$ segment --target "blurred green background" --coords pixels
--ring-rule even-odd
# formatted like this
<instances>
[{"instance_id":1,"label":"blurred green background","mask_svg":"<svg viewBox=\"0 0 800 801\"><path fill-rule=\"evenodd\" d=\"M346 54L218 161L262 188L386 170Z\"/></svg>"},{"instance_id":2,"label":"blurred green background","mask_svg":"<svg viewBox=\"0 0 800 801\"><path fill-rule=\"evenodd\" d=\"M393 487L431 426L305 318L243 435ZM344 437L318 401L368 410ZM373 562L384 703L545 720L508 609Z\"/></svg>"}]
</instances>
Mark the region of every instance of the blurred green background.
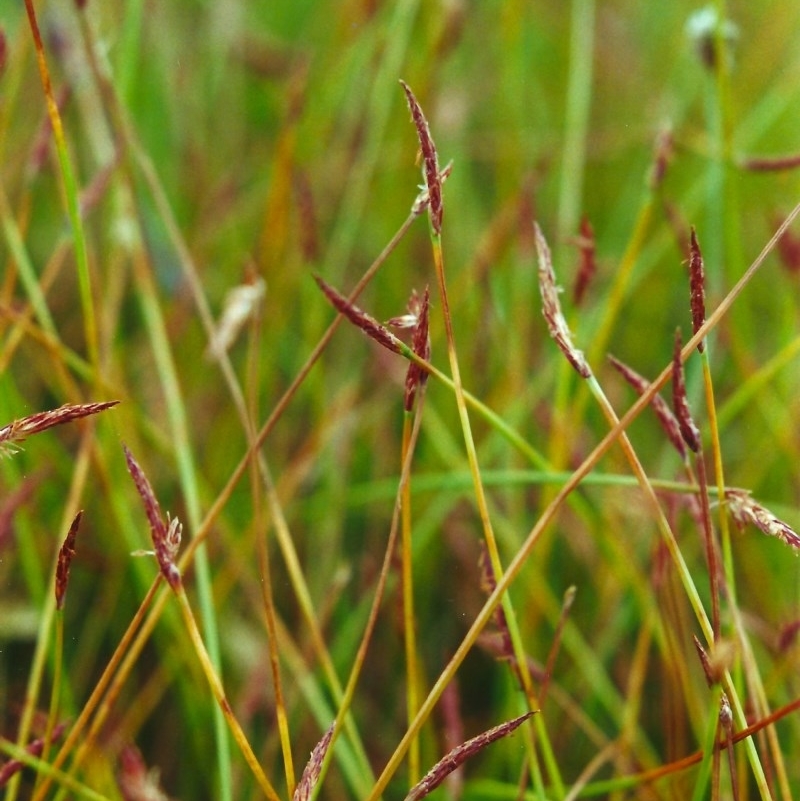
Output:
<instances>
[{"instance_id":1,"label":"blurred green background","mask_svg":"<svg viewBox=\"0 0 800 801\"><path fill-rule=\"evenodd\" d=\"M217 318L229 289L258 274L267 282L262 317L229 352L257 424L266 418L334 316L310 275L348 291L405 220L420 184L416 135L397 79L408 81L425 109L442 163L454 160L446 186L443 247L463 382L554 464L551 476L520 473L534 466L480 419L474 432L505 560L511 559L566 469L579 463L608 429L549 341L539 308L531 223L537 219L553 247L558 278L569 291L579 263L575 240L583 216L595 230L598 272L581 308L561 296L576 339L620 413L633 398L604 360L609 351L652 378L669 363L675 327L691 330L685 263L689 226L695 226L706 261L709 312L727 294L799 198L798 170L755 172L742 166L746 158L799 153L800 5L792 3L478 2L468 0L297 2L89 1L83 11L51 0L36 6L77 184L92 197L84 221L99 342L99 363L89 366L82 305L44 97L23 6L6 4L0 13L6 53L0 81L0 166L3 196L0 423L67 402L121 397L121 406L98 421L85 478L76 480L77 430L42 434L0 465L0 711L5 732L13 732L66 509L87 509L66 610L67 717L79 710L156 572L152 562L127 555L147 545L147 528L123 462L120 440L136 450L164 507L187 521L207 510L246 451L246 438L217 365L203 356L208 342L172 236L178 230ZM680 591L658 576L658 537L636 490L622 482L589 486L546 536L513 593L530 655L545 660L567 586L579 587L547 717L563 774L569 782L623 725L637 638L666 593L676 604L664 617L684 624L673 650L653 645L629 770L676 759L698 746L708 696L687 633L692 630ZM264 448L325 636L341 677L349 670L382 558L399 474L404 364L343 326L281 418ZM711 358L728 484L746 487L781 517L798 524L798 262L774 252L710 338ZM421 661L428 686L484 601L476 565L480 535L452 392L431 381L415 465L413 513ZM168 614L127 684L97 763L114 762L120 741L135 741L176 798L215 798L210 699L176 616ZM207 542L226 687L271 776L280 777L254 542L270 533L259 494L242 481ZM781 629L797 617L798 564L785 545L752 531L734 538L740 600L775 706L796 694L796 652L776 650ZM399 602L393 587L352 710L377 773L405 729ZM287 704L299 765L322 732L329 705L281 555L271 547L275 603L299 656L285 661ZM359 302L380 320L403 313L410 291L435 283L427 225L419 219ZM514 714L515 685L506 668L478 649L462 668L459 694L467 737ZM632 426L631 437L652 478L674 479L681 465L649 414ZM505 744L474 760L467 775L506 783L492 790L513 797L522 746ZM32 299L18 268L22 251L38 276L52 322L18 323ZM670 510L698 583L705 590L701 540L686 510ZM446 369L441 306L434 292L432 361ZM359 797L358 787L334 767L323 797ZM184 412L192 464L181 463L171 402ZM689 386L699 424L707 432L698 365L689 361ZM426 766L442 753L438 718L423 740ZM151 190L148 166L164 188L176 230ZM598 472L628 475L620 453L612 449ZM692 784L684 775L658 787L677 797ZM651 175L658 151L666 160L664 179L654 188ZM786 722L787 756L797 748L797 723ZM162 359L174 360L176 385L165 383ZM237 775L238 797L251 797L250 779ZM476 783L464 791L476 799L492 797ZM167 339L153 339L153 308ZM731 23L715 38L715 13ZM626 257L633 271L620 285Z\"/></svg>"}]
</instances>

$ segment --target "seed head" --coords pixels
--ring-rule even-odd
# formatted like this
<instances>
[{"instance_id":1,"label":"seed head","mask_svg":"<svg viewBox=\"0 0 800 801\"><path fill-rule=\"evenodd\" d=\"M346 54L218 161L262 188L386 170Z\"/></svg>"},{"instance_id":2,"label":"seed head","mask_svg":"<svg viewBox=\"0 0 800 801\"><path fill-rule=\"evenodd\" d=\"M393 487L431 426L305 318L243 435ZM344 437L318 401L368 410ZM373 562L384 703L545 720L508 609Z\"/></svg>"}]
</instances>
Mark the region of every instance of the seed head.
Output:
<instances>
[{"instance_id":1,"label":"seed head","mask_svg":"<svg viewBox=\"0 0 800 801\"><path fill-rule=\"evenodd\" d=\"M149 481L141 468L127 448L123 446L127 465L143 503L150 526L154 549L161 573L173 590L177 590L181 582L180 572L174 560L179 547L182 529L180 522L176 519L170 519L168 525L164 522L159 505Z\"/></svg>"},{"instance_id":2,"label":"seed head","mask_svg":"<svg viewBox=\"0 0 800 801\"><path fill-rule=\"evenodd\" d=\"M383 325L370 315L352 303L327 283L320 276L315 276L315 281L328 299L335 308L368 336L389 350L397 354L403 353L400 341Z\"/></svg>"},{"instance_id":3,"label":"seed head","mask_svg":"<svg viewBox=\"0 0 800 801\"><path fill-rule=\"evenodd\" d=\"M421 301L418 301L417 320L412 338L412 349L416 355L427 362L430 358L429 317L429 289L426 285ZM405 384L404 407L407 412L412 410L417 390L426 384L428 373L415 362L410 362L407 372Z\"/></svg>"},{"instance_id":4,"label":"seed head","mask_svg":"<svg viewBox=\"0 0 800 801\"><path fill-rule=\"evenodd\" d=\"M430 793L452 772L468 759L478 753L491 743L511 733L535 713L529 712L497 726L467 741L453 749L434 766L412 789L406 796L405 801L417 801Z\"/></svg>"},{"instance_id":5,"label":"seed head","mask_svg":"<svg viewBox=\"0 0 800 801\"><path fill-rule=\"evenodd\" d=\"M686 444L693 452L698 453L701 445L701 439L699 431L694 422L689 408L685 384L683 366L681 359L681 333L677 329L675 339L672 368L673 409L678 422L682 438Z\"/></svg>"},{"instance_id":6,"label":"seed head","mask_svg":"<svg viewBox=\"0 0 800 801\"><path fill-rule=\"evenodd\" d=\"M693 334L696 334L705 322L705 307L704 264L694 227L692 227L690 238L690 257L689 261L690 283L690 300ZM702 339L698 345L698 351L702 352L704 348L704 343Z\"/></svg>"},{"instance_id":7,"label":"seed head","mask_svg":"<svg viewBox=\"0 0 800 801\"><path fill-rule=\"evenodd\" d=\"M573 345L570 331L561 311L558 295L559 290L556 284L550 250L539 226L535 222L534 226L539 268L538 269L540 291L543 307L543 313L551 336L571 364L583 378L590 378L591 370L582 352Z\"/></svg>"},{"instance_id":8,"label":"seed head","mask_svg":"<svg viewBox=\"0 0 800 801\"><path fill-rule=\"evenodd\" d=\"M39 412L23 418L13 421L0 429L0 455L11 455L18 449L18 445L29 436L55 426L70 422L77 419L94 414L117 405L119 401L114 400L109 402L78 404L66 404L54 410Z\"/></svg>"},{"instance_id":9,"label":"seed head","mask_svg":"<svg viewBox=\"0 0 800 801\"><path fill-rule=\"evenodd\" d=\"M584 216L581 222L579 235L574 242L578 245L580 261L573 291L573 302L576 307L581 305L585 298L586 292L597 271L595 238L592 226L587 217Z\"/></svg>"},{"instance_id":10,"label":"seed head","mask_svg":"<svg viewBox=\"0 0 800 801\"><path fill-rule=\"evenodd\" d=\"M423 169L428 195L431 228L436 236L441 235L443 209L442 190L442 180L439 169L437 151L430 132L427 120L417 100L409 86L402 79L400 83L405 93L414 124L416 128L423 158Z\"/></svg>"},{"instance_id":11,"label":"seed head","mask_svg":"<svg viewBox=\"0 0 800 801\"><path fill-rule=\"evenodd\" d=\"M795 549L800 549L800 536L786 523L778 518L766 508L756 502L748 491L739 489L726 490L725 499L728 507L735 521L741 526L751 524L766 534L777 537Z\"/></svg>"},{"instance_id":12,"label":"seed head","mask_svg":"<svg viewBox=\"0 0 800 801\"><path fill-rule=\"evenodd\" d=\"M674 414L660 394L656 393L651 400L651 406L668 438L680 455L682 459L686 459L686 447L682 437L679 424ZM640 396L649 388L650 382L635 371L611 355L608 356L610 362Z\"/></svg>"},{"instance_id":13,"label":"seed head","mask_svg":"<svg viewBox=\"0 0 800 801\"><path fill-rule=\"evenodd\" d=\"M72 560L75 554L75 544L78 528L83 514L82 510L77 513L72 523L60 550L57 562L55 586L56 608L60 611L63 607L64 601L69 575L69 571Z\"/></svg>"},{"instance_id":14,"label":"seed head","mask_svg":"<svg viewBox=\"0 0 800 801\"><path fill-rule=\"evenodd\" d=\"M292 801L306 801L310 798L320 776L322 765L331 742L335 726L335 721L325 733L313 750L293 795Z\"/></svg>"}]
</instances>

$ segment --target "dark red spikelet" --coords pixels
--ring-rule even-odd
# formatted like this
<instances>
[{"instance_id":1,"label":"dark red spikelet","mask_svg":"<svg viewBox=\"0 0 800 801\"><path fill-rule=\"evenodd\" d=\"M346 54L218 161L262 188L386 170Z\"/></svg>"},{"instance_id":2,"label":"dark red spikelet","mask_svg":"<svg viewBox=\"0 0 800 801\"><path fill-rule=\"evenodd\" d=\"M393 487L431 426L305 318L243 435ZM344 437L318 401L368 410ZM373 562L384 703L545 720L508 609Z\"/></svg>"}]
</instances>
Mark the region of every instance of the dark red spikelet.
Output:
<instances>
[{"instance_id":1,"label":"dark red spikelet","mask_svg":"<svg viewBox=\"0 0 800 801\"><path fill-rule=\"evenodd\" d=\"M686 447L682 437L677 419L660 394L656 393L651 400L651 406L668 438L680 455L682 459L686 459ZM610 354L609 361L635 391L641 396L649 388L650 382L628 366Z\"/></svg>"},{"instance_id":2,"label":"dark red spikelet","mask_svg":"<svg viewBox=\"0 0 800 801\"><path fill-rule=\"evenodd\" d=\"M437 151L430 132L427 120L417 100L409 86L402 79L400 83L405 93L413 121L416 127L424 164L424 172L428 193L430 218L432 230L437 237L441 234L443 210L442 189L442 179L439 171Z\"/></svg>"},{"instance_id":3,"label":"dark red spikelet","mask_svg":"<svg viewBox=\"0 0 800 801\"><path fill-rule=\"evenodd\" d=\"M417 314L417 322L414 329L412 340L412 348L415 354L426 361L430 361L429 314L429 289L426 285ZM410 362L407 372L405 384L404 407L406 411L412 411L417 390L423 386L427 380L427 372L415 362Z\"/></svg>"},{"instance_id":4,"label":"dark red spikelet","mask_svg":"<svg viewBox=\"0 0 800 801\"><path fill-rule=\"evenodd\" d=\"M692 227L690 237L690 256L689 260L690 288L690 300L693 334L696 334L705 322L705 309L704 264L694 227ZM702 352L704 348L704 343L702 339L698 344L698 351Z\"/></svg>"},{"instance_id":5,"label":"dark red spikelet","mask_svg":"<svg viewBox=\"0 0 800 801\"><path fill-rule=\"evenodd\" d=\"M794 274L800 273L800 237L796 236L787 228L779 238L777 244L777 252L783 264L789 273ZM782 223L780 219L775 222L776 227Z\"/></svg>"},{"instance_id":6,"label":"dark red spikelet","mask_svg":"<svg viewBox=\"0 0 800 801\"><path fill-rule=\"evenodd\" d=\"M689 406L686 391L683 367L681 359L681 337L679 329L676 333L672 367L673 409L679 425L681 434L686 444L693 452L698 453L701 445L700 433L693 420Z\"/></svg>"},{"instance_id":7,"label":"dark red spikelet","mask_svg":"<svg viewBox=\"0 0 800 801\"><path fill-rule=\"evenodd\" d=\"M177 519L170 522L169 526L164 522L159 505L150 483L142 469L129 450L123 445L127 465L143 503L150 526L154 550L162 575L173 590L177 590L181 582L180 572L174 561L174 557L177 550L175 540L180 541L180 528Z\"/></svg>"},{"instance_id":8,"label":"dark red spikelet","mask_svg":"<svg viewBox=\"0 0 800 801\"><path fill-rule=\"evenodd\" d=\"M368 336L391 351L397 354L403 353L400 341L383 325L370 315L352 303L326 282L320 276L314 276L316 282L330 302L338 311L359 328Z\"/></svg>"},{"instance_id":9,"label":"dark red spikelet","mask_svg":"<svg viewBox=\"0 0 800 801\"><path fill-rule=\"evenodd\" d=\"M580 262L573 291L573 303L577 307L583 302L588 288L597 271L595 239L592 226L587 217L581 219L580 232L576 240L579 251Z\"/></svg>"},{"instance_id":10,"label":"dark red spikelet","mask_svg":"<svg viewBox=\"0 0 800 801\"><path fill-rule=\"evenodd\" d=\"M75 543L78 529L83 513L81 509L75 517L59 552L57 563L55 586L56 608L60 611L63 607L64 601L69 575L69 571L72 560L75 554Z\"/></svg>"}]
</instances>

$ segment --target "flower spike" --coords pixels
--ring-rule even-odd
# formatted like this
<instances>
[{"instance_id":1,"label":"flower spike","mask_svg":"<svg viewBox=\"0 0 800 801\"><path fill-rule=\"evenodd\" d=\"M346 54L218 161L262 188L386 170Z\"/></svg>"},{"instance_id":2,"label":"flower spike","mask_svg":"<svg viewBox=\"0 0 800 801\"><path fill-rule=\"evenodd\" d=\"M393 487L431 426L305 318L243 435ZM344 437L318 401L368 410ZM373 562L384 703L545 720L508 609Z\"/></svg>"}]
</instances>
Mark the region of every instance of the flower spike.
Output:
<instances>
[{"instance_id":1,"label":"flower spike","mask_svg":"<svg viewBox=\"0 0 800 801\"><path fill-rule=\"evenodd\" d=\"M443 210L442 189L442 179L438 165L438 158L436 148L430 133L428 123L417 100L409 86L402 79L400 83L405 93L413 121L416 127L423 159L425 180L427 186L431 227L436 237L441 234Z\"/></svg>"}]
</instances>

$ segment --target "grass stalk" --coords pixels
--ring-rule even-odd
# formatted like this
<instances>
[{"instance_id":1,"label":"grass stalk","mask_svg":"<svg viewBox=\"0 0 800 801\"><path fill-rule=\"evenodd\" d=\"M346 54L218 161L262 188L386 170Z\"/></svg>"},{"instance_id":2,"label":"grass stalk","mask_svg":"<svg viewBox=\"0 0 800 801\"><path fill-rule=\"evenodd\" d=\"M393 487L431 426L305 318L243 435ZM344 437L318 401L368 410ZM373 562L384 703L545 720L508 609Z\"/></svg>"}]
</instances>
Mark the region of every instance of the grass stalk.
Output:
<instances>
[{"instance_id":1,"label":"grass stalk","mask_svg":"<svg viewBox=\"0 0 800 801\"><path fill-rule=\"evenodd\" d=\"M180 610L194 649L213 694L229 727L233 737L265 796L270 801L280 801L279 797L260 765L226 697L224 689L203 640L183 586L182 581L175 594L179 603Z\"/></svg>"},{"instance_id":2,"label":"grass stalk","mask_svg":"<svg viewBox=\"0 0 800 801\"><path fill-rule=\"evenodd\" d=\"M19 725L18 744L21 748L28 737L45 672L48 648L56 614L56 601L53 593L47 593L42 606L34 655L28 678L24 703ZM78 499L85 490L88 472L91 437L89 424L85 430L80 451L77 456L69 495L67 508L75 508L79 507ZM14 801L19 790L18 777L13 777L7 788L6 801ZM67 529L69 522L65 512L60 529ZM55 575L56 559L54 561L49 575Z\"/></svg>"},{"instance_id":3,"label":"grass stalk","mask_svg":"<svg viewBox=\"0 0 800 801\"><path fill-rule=\"evenodd\" d=\"M58 783L64 791L72 793L73 797L90 801L113 801L109 797L98 792L78 781L71 776L59 771L43 759L31 756L25 749L0 737L0 750L48 779L48 781Z\"/></svg>"},{"instance_id":4,"label":"grass stalk","mask_svg":"<svg viewBox=\"0 0 800 801\"><path fill-rule=\"evenodd\" d=\"M419 708L420 680L418 666L416 627L416 618L414 610L414 592L412 546L411 490L410 478L401 484L401 527L402 531L401 546L402 591L403 601L404 644L406 663L406 700L407 718L409 725L414 718ZM420 741L416 738L410 743L409 754L409 785L414 786L421 778ZM412 411L405 411L403 422L402 445L402 465L409 459L414 415Z\"/></svg>"},{"instance_id":5,"label":"grass stalk","mask_svg":"<svg viewBox=\"0 0 800 801\"><path fill-rule=\"evenodd\" d=\"M25 6L34 43L38 66L55 143L68 215L72 230L84 325L84 334L90 363L99 372L98 332L91 283L85 234L79 208L78 189L68 152L60 114L53 94L51 80L34 6L33 0L25 0Z\"/></svg>"}]
</instances>

